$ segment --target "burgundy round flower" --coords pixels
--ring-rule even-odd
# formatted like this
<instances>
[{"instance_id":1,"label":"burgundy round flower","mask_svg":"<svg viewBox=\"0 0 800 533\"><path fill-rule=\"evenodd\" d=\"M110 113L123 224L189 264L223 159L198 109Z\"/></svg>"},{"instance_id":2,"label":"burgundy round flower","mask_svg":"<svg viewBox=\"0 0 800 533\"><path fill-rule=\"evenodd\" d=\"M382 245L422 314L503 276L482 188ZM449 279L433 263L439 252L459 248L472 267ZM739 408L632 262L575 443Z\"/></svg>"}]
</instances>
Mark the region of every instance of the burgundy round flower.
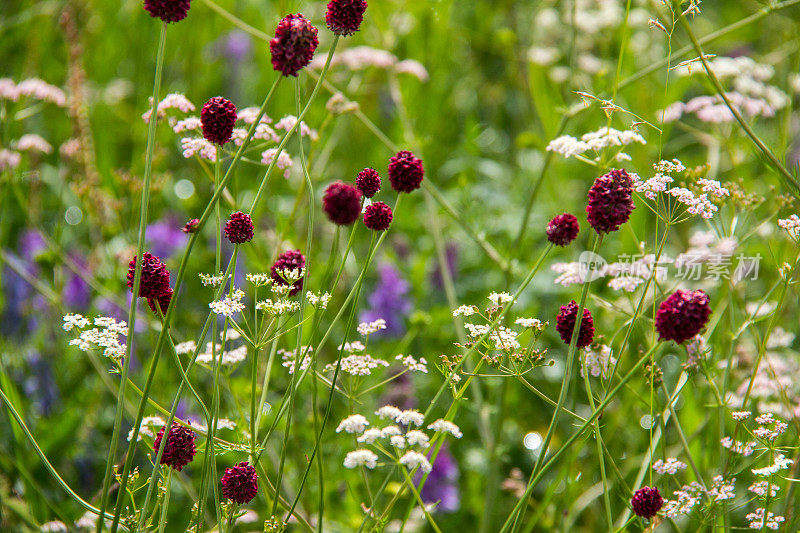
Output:
<instances>
[{"instance_id":1,"label":"burgundy round flower","mask_svg":"<svg viewBox=\"0 0 800 533\"><path fill-rule=\"evenodd\" d=\"M705 326L708 322L711 312L708 295L702 290L691 291L677 290L662 303L656 315L655 326L661 340L673 340L680 344L696 336Z\"/></svg>"},{"instance_id":2,"label":"burgundy round flower","mask_svg":"<svg viewBox=\"0 0 800 533\"><path fill-rule=\"evenodd\" d=\"M258 489L258 482L255 468L246 461L242 461L234 466L226 469L221 481L222 489L222 495L227 499L239 504L244 504L249 502L256 496Z\"/></svg>"},{"instance_id":3,"label":"burgundy round flower","mask_svg":"<svg viewBox=\"0 0 800 533\"><path fill-rule=\"evenodd\" d=\"M169 288L168 287L167 291L157 298L148 298L147 302L152 312L157 316L159 316L158 309L156 306L157 301L162 314L166 315L168 309L170 304L173 293L173 289Z\"/></svg>"},{"instance_id":4,"label":"burgundy round flower","mask_svg":"<svg viewBox=\"0 0 800 533\"><path fill-rule=\"evenodd\" d=\"M389 228L393 218L392 210L388 205L379 201L373 203L366 207L363 218L364 223L367 228L376 231L384 231Z\"/></svg>"},{"instance_id":5,"label":"burgundy round flower","mask_svg":"<svg viewBox=\"0 0 800 533\"><path fill-rule=\"evenodd\" d=\"M169 283L170 275L165 265L160 261L159 257L153 255L148 252L144 252L142 259L142 268L140 285L139 290L139 297L148 298L159 298L169 291ZM127 286L133 291L134 280L137 257L135 256L129 263L129 270L127 276Z\"/></svg>"},{"instance_id":6,"label":"burgundy round flower","mask_svg":"<svg viewBox=\"0 0 800 533\"><path fill-rule=\"evenodd\" d=\"M232 214L229 220L225 225L224 232L229 241L234 244L239 244L248 242L253 238L254 232L254 226L251 217L247 214L240 211Z\"/></svg>"},{"instance_id":7,"label":"burgundy round flower","mask_svg":"<svg viewBox=\"0 0 800 533\"><path fill-rule=\"evenodd\" d=\"M174 421L170 428L165 446L161 457L160 464L167 465L176 470L179 471L193 460L196 452L195 445L195 433L190 429ZM164 432L164 427L162 427L156 437L154 443L153 451L157 454L161 444Z\"/></svg>"},{"instance_id":8,"label":"burgundy round flower","mask_svg":"<svg viewBox=\"0 0 800 533\"><path fill-rule=\"evenodd\" d=\"M317 35L319 31L301 14L289 14L280 21L276 29L275 36L270 42L270 49L272 56L273 69L280 72L285 76L296 76L299 71L310 63L312 59L318 43Z\"/></svg>"},{"instance_id":9,"label":"burgundy round flower","mask_svg":"<svg viewBox=\"0 0 800 533\"><path fill-rule=\"evenodd\" d=\"M195 233L199 225L200 220L195 218L188 221L182 229L183 233L190 234Z\"/></svg>"},{"instance_id":10,"label":"burgundy round flower","mask_svg":"<svg viewBox=\"0 0 800 533\"><path fill-rule=\"evenodd\" d=\"M548 241L558 246L565 246L572 242L577 236L579 232L579 226L577 218L573 214L566 213L557 216L552 219L547 226L546 231Z\"/></svg>"},{"instance_id":11,"label":"burgundy round flower","mask_svg":"<svg viewBox=\"0 0 800 533\"><path fill-rule=\"evenodd\" d=\"M204 105L201 112L201 123L204 138L210 142L221 146L230 141L237 117L237 108L232 102L220 96L216 96L208 100Z\"/></svg>"},{"instance_id":12,"label":"burgundy round flower","mask_svg":"<svg viewBox=\"0 0 800 533\"><path fill-rule=\"evenodd\" d=\"M636 515L642 518L650 519L656 516L656 515L663 505L664 502L657 488L645 486L635 492L631 500L633 511Z\"/></svg>"},{"instance_id":13,"label":"burgundy round flower","mask_svg":"<svg viewBox=\"0 0 800 533\"><path fill-rule=\"evenodd\" d=\"M400 151L396 155L391 157L388 169L388 175L392 188L398 192L404 192L409 193L419 188L424 176L424 169L422 161L414 156L413 152L407 151Z\"/></svg>"},{"instance_id":14,"label":"burgundy round flower","mask_svg":"<svg viewBox=\"0 0 800 533\"><path fill-rule=\"evenodd\" d=\"M298 250L288 250L281 254L271 268L271 278L276 284L283 285L287 285L286 280L278 272L286 269L293 270L299 270L305 267L305 256ZM301 278L292 284L292 288L289 293L289 296L293 296L302 289L303 283L303 278Z\"/></svg>"},{"instance_id":15,"label":"burgundy round flower","mask_svg":"<svg viewBox=\"0 0 800 533\"><path fill-rule=\"evenodd\" d=\"M151 17L159 18L168 23L181 21L186 17L189 10L191 0L144 0L144 9L149 13Z\"/></svg>"},{"instance_id":16,"label":"burgundy round flower","mask_svg":"<svg viewBox=\"0 0 800 533\"><path fill-rule=\"evenodd\" d=\"M356 181L356 185L365 197L371 198L381 189L381 178L379 174L375 169L370 168L366 168L358 174Z\"/></svg>"},{"instance_id":17,"label":"burgundy round flower","mask_svg":"<svg viewBox=\"0 0 800 533\"><path fill-rule=\"evenodd\" d=\"M560 307L560 311L557 317L557 323L556 328L560 336L564 343L570 344L575 326L579 306L573 299L569 304ZM584 347L590 345L592 342L594 334L593 318L589 310L585 308L584 309L577 341L577 347Z\"/></svg>"},{"instance_id":18,"label":"burgundy round flower","mask_svg":"<svg viewBox=\"0 0 800 533\"><path fill-rule=\"evenodd\" d=\"M341 181L337 181L329 185L326 189L323 198L323 209L330 220L335 223L341 225L350 225L358 219L361 209L361 192L354 186Z\"/></svg>"},{"instance_id":19,"label":"burgundy round flower","mask_svg":"<svg viewBox=\"0 0 800 533\"><path fill-rule=\"evenodd\" d=\"M623 169L615 169L596 179L588 194L588 204L586 208L590 225L600 234L615 231L630 218L631 213L635 207L632 199L633 187L633 181L629 174Z\"/></svg>"},{"instance_id":20,"label":"burgundy round flower","mask_svg":"<svg viewBox=\"0 0 800 533\"><path fill-rule=\"evenodd\" d=\"M326 23L329 29L336 34L344 36L350 35L358 31L363 19L363 15L367 7L367 0L332 0L327 4Z\"/></svg>"}]
</instances>

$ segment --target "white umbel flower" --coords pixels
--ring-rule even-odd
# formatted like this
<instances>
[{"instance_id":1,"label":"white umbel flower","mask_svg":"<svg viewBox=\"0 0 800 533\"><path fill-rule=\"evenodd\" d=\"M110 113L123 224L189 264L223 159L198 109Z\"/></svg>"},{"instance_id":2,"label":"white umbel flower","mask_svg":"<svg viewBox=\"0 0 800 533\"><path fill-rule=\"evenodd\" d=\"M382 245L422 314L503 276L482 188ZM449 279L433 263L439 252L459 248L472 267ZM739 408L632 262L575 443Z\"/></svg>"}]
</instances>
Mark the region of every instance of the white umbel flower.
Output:
<instances>
[{"instance_id":1,"label":"white umbel flower","mask_svg":"<svg viewBox=\"0 0 800 533\"><path fill-rule=\"evenodd\" d=\"M377 465L378 456L372 451L365 449L358 449L347 453L344 460L343 465L347 468L352 469L360 466L364 466L370 469L374 469Z\"/></svg>"}]
</instances>

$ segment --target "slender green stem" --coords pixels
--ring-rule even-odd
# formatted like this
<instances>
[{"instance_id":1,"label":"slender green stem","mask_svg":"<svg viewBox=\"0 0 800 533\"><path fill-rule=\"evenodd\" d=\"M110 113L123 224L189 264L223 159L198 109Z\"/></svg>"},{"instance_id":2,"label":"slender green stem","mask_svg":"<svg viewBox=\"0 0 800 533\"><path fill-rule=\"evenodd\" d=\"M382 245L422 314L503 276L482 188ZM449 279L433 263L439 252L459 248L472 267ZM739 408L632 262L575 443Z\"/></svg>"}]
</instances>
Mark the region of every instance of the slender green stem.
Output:
<instances>
[{"instance_id":1,"label":"slender green stem","mask_svg":"<svg viewBox=\"0 0 800 533\"><path fill-rule=\"evenodd\" d=\"M613 521L610 498L610 492L605 467L605 460L603 448L603 443L601 434L599 421L596 420L593 425L595 440L600 466L600 470L603 487L604 506L608 529L609 531L613 531ZM590 382L588 369L583 372L584 384L590 408L595 411L595 404Z\"/></svg>"}]
</instances>

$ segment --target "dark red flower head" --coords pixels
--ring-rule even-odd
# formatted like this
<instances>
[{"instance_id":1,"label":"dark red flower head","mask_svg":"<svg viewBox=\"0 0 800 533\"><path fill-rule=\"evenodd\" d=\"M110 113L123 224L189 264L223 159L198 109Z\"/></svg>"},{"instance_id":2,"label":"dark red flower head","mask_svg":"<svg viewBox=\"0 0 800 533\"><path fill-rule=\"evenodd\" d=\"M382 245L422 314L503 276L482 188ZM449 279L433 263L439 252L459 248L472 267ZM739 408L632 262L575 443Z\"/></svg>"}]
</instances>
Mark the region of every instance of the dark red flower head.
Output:
<instances>
[{"instance_id":1,"label":"dark red flower head","mask_svg":"<svg viewBox=\"0 0 800 533\"><path fill-rule=\"evenodd\" d=\"M638 517L649 519L654 518L661 508L664 502L657 488L645 486L637 490L632 497L631 504L634 512Z\"/></svg>"},{"instance_id":2,"label":"dark red flower head","mask_svg":"<svg viewBox=\"0 0 800 533\"><path fill-rule=\"evenodd\" d=\"M191 234L195 232L199 226L200 220L195 218L188 221L182 229L183 232L187 234Z\"/></svg>"},{"instance_id":3,"label":"dark red flower head","mask_svg":"<svg viewBox=\"0 0 800 533\"><path fill-rule=\"evenodd\" d=\"M332 0L327 4L326 23L329 29L336 34L344 36L350 35L358 31L363 20L363 15L367 7L367 0Z\"/></svg>"},{"instance_id":4,"label":"dark red flower head","mask_svg":"<svg viewBox=\"0 0 800 533\"><path fill-rule=\"evenodd\" d=\"M142 260L142 269L140 286L139 291L139 297L148 298L159 298L169 291L169 285L170 275L165 265L160 261L159 257L153 255L148 252L144 252ZM127 276L127 286L133 291L135 272L137 257L135 256L129 263L129 270Z\"/></svg>"},{"instance_id":5,"label":"dark red flower head","mask_svg":"<svg viewBox=\"0 0 800 533\"><path fill-rule=\"evenodd\" d=\"M323 209L330 220L339 225L347 225L351 224L357 220L361 211L361 192L354 186L340 181L336 181L328 186L325 191L323 198Z\"/></svg>"},{"instance_id":6,"label":"dark red flower head","mask_svg":"<svg viewBox=\"0 0 800 533\"><path fill-rule=\"evenodd\" d=\"M280 285L287 285L286 281L279 273L280 270L288 269L291 270L299 270L305 267L305 256L298 250L288 250L281 254L271 268L271 277L274 282ZM289 296L293 296L302 289L303 283L303 278L301 278L292 284L292 288L289 293Z\"/></svg>"},{"instance_id":7,"label":"dark red flower head","mask_svg":"<svg viewBox=\"0 0 800 533\"><path fill-rule=\"evenodd\" d=\"M366 207L363 218L364 223L367 228L376 231L384 231L389 228L389 227L393 218L392 209L385 203L379 201L373 203Z\"/></svg>"},{"instance_id":8,"label":"dark red flower head","mask_svg":"<svg viewBox=\"0 0 800 533\"><path fill-rule=\"evenodd\" d=\"M317 34L318 30L301 14L290 14L283 18L277 26L274 38L270 40L270 49L272 56L273 69L280 72L285 76L294 76L311 61L318 44Z\"/></svg>"},{"instance_id":9,"label":"dark red flower head","mask_svg":"<svg viewBox=\"0 0 800 533\"><path fill-rule=\"evenodd\" d=\"M662 303L656 315L655 326L661 340L673 340L680 344L696 336L707 324L712 311L709 305L709 297L703 290L690 291L677 290Z\"/></svg>"},{"instance_id":10,"label":"dark red flower head","mask_svg":"<svg viewBox=\"0 0 800 533\"><path fill-rule=\"evenodd\" d=\"M237 212L232 214L229 220L225 225L224 232L229 241L234 244L239 244L248 242L253 238L254 232L254 226L250 215L242 212Z\"/></svg>"},{"instance_id":11,"label":"dark red flower head","mask_svg":"<svg viewBox=\"0 0 800 533\"><path fill-rule=\"evenodd\" d=\"M258 482L255 468L246 461L242 461L234 466L226 469L221 481L222 489L222 495L227 499L239 504L244 504L249 502L256 496L258 489Z\"/></svg>"},{"instance_id":12,"label":"dark red flower head","mask_svg":"<svg viewBox=\"0 0 800 533\"><path fill-rule=\"evenodd\" d=\"M632 199L633 187L633 180L624 169L615 169L596 179L588 194L588 204L586 210L590 225L600 234L615 231L630 218L631 213L635 207Z\"/></svg>"},{"instance_id":13,"label":"dark red flower head","mask_svg":"<svg viewBox=\"0 0 800 533\"><path fill-rule=\"evenodd\" d=\"M371 198L381 189L381 178L378 172L371 168L366 168L358 174L356 181L356 185L365 197Z\"/></svg>"},{"instance_id":14,"label":"dark red flower head","mask_svg":"<svg viewBox=\"0 0 800 533\"><path fill-rule=\"evenodd\" d=\"M407 151L400 151L396 155L391 157L388 169L388 175L392 188L398 192L404 192L409 193L419 188L424 176L424 169L422 161L414 156L413 152Z\"/></svg>"},{"instance_id":15,"label":"dark red flower head","mask_svg":"<svg viewBox=\"0 0 800 533\"><path fill-rule=\"evenodd\" d=\"M158 18L165 22L170 23L181 21L186 17L189 10L191 0L144 0L144 9L149 13L151 17Z\"/></svg>"},{"instance_id":16,"label":"dark red flower head","mask_svg":"<svg viewBox=\"0 0 800 533\"><path fill-rule=\"evenodd\" d=\"M556 328L563 342L569 345L571 341L576 322L578 307L579 307L573 299L569 304L560 307L560 311L557 317L557 323ZM584 347L590 345L592 342L594 334L593 318L589 310L585 308L584 309L577 341L577 347Z\"/></svg>"},{"instance_id":17,"label":"dark red flower head","mask_svg":"<svg viewBox=\"0 0 800 533\"><path fill-rule=\"evenodd\" d=\"M173 295L173 289L168 287L167 291L157 298L148 298L147 302L151 310L157 317L159 316L158 309L156 306L157 301L162 314L166 315L168 309Z\"/></svg>"},{"instance_id":18,"label":"dark red flower head","mask_svg":"<svg viewBox=\"0 0 800 533\"><path fill-rule=\"evenodd\" d=\"M195 445L195 433L190 429L174 421L170 428L165 446L161 457L160 464L167 465L176 470L179 471L193 460L196 452ZM156 437L153 448L156 456L160 447L164 432L164 427L162 427Z\"/></svg>"},{"instance_id":19,"label":"dark red flower head","mask_svg":"<svg viewBox=\"0 0 800 533\"><path fill-rule=\"evenodd\" d=\"M230 141L237 117L237 108L232 102L222 97L219 96L210 98L204 105L201 112L201 123L204 138L210 142L221 146Z\"/></svg>"},{"instance_id":20,"label":"dark red flower head","mask_svg":"<svg viewBox=\"0 0 800 533\"><path fill-rule=\"evenodd\" d=\"M552 219L547 226L546 231L548 241L558 246L565 246L572 242L577 236L579 232L579 224L577 218L571 214L566 213L557 216Z\"/></svg>"}]
</instances>

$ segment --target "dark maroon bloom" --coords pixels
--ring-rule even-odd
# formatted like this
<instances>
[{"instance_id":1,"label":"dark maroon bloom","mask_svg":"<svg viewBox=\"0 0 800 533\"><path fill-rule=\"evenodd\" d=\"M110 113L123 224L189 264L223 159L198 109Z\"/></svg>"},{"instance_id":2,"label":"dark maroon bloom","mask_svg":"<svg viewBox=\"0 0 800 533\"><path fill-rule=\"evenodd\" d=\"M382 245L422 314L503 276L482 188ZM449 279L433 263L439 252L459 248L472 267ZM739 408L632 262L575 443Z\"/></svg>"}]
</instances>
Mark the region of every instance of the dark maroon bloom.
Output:
<instances>
[{"instance_id":1,"label":"dark maroon bloom","mask_svg":"<svg viewBox=\"0 0 800 533\"><path fill-rule=\"evenodd\" d=\"M195 433L190 429L174 421L170 428L165 446L161 457L160 464L167 465L176 470L179 471L193 460L196 452L195 445ZM163 426L155 438L153 451L157 454L161 444L164 432Z\"/></svg>"},{"instance_id":2,"label":"dark maroon bloom","mask_svg":"<svg viewBox=\"0 0 800 533\"><path fill-rule=\"evenodd\" d=\"M141 278L138 297L149 298L158 298L164 295L169 289L169 281L170 277L169 272L164 264L160 261L159 257L153 255L148 252L143 253ZM129 270L127 276L127 286L133 291L135 272L137 257L135 256L129 263Z\"/></svg>"},{"instance_id":3,"label":"dark maroon bloom","mask_svg":"<svg viewBox=\"0 0 800 533\"><path fill-rule=\"evenodd\" d=\"M173 289L168 288L166 292L157 298L148 298L147 302L150 308L155 315L159 317L158 308L155 306L157 301L162 314L166 314L170 304L173 293Z\"/></svg>"},{"instance_id":4,"label":"dark maroon bloom","mask_svg":"<svg viewBox=\"0 0 800 533\"><path fill-rule=\"evenodd\" d=\"M354 186L341 181L337 181L329 185L326 189L323 198L323 209L330 220L339 225L350 225L358 219L361 209L361 192Z\"/></svg>"},{"instance_id":5,"label":"dark maroon bloom","mask_svg":"<svg viewBox=\"0 0 800 533\"><path fill-rule=\"evenodd\" d=\"M251 217L247 214L240 211L232 214L224 229L224 232L229 241L234 244L239 244L248 242L253 238L254 232L254 226Z\"/></svg>"},{"instance_id":6,"label":"dark maroon bloom","mask_svg":"<svg viewBox=\"0 0 800 533\"><path fill-rule=\"evenodd\" d=\"M234 466L226 469L221 481L222 489L222 495L227 499L239 504L246 504L255 498L258 490L258 482L255 468L246 461L242 461Z\"/></svg>"},{"instance_id":7,"label":"dark maroon bloom","mask_svg":"<svg viewBox=\"0 0 800 533\"><path fill-rule=\"evenodd\" d=\"M615 231L623 224L628 221L632 212L635 207L632 199L633 187L633 181L629 174L623 169L615 169L596 179L588 194L588 204L586 208L590 225L600 234Z\"/></svg>"},{"instance_id":8,"label":"dark maroon bloom","mask_svg":"<svg viewBox=\"0 0 800 533\"><path fill-rule=\"evenodd\" d=\"M329 29L336 34L344 36L350 35L358 31L363 19L363 15L367 7L367 0L332 0L327 4L326 23Z\"/></svg>"},{"instance_id":9,"label":"dark maroon bloom","mask_svg":"<svg viewBox=\"0 0 800 533\"><path fill-rule=\"evenodd\" d=\"M571 214L566 213L557 216L552 219L547 226L546 231L548 241L558 246L565 246L572 242L577 236L579 232L579 224L577 218Z\"/></svg>"},{"instance_id":10,"label":"dark maroon bloom","mask_svg":"<svg viewBox=\"0 0 800 533\"><path fill-rule=\"evenodd\" d=\"M636 491L632 497L631 504L634 512L638 517L649 519L654 518L661 508L664 502L657 488L644 486Z\"/></svg>"},{"instance_id":11,"label":"dark maroon bloom","mask_svg":"<svg viewBox=\"0 0 800 533\"><path fill-rule=\"evenodd\" d=\"M157 17L168 23L181 21L186 17L189 10L191 0L144 0L144 9L149 13L151 17Z\"/></svg>"},{"instance_id":12,"label":"dark maroon bloom","mask_svg":"<svg viewBox=\"0 0 800 533\"><path fill-rule=\"evenodd\" d=\"M237 110L235 105L230 101L222 97L218 96L210 99L204 104L201 113L201 123L204 138L210 142L221 146L230 141L237 117Z\"/></svg>"},{"instance_id":13,"label":"dark maroon bloom","mask_svg":"<svg viewBox=\"0 0 800 533\"><path fill-rule=\"evenodd\" d=\"M378 172L371 168L366 168L358 174L356 181L356 185L365 197L371 198L381 189L381 178Z\"/></svg>"},{"instance_id":14,"label":"dark maroon bloom","mask_svg":"<svg viewBox=\"0 0 800 533\"><path fill-rule=\"evenodd\" d=\"M367 228L376 231L384 231L388 229L393 218L392 210L387 204L378 201L373 203L366 207L363 218L364 223Z\"/></svg>"},{"instance_id":15,"label":"dark maroon bloom","mask_svg":"<svg viewBox=\"0 0 800 533\"><path fill-rule=\"evenodd\" d=\"M183 232L187 234L191 234L195 232L199 226L200 220L195 218L188 221L182 229Z\"/></svg>"},{"instance_id":16,"label":"dark maroon bloom","mask_svg":"<svg viewBox=\"0 0 800 533\"><path fill-rule=\"evenodd\" d=\"M696 336L707 325L711 312L708 295L702 290L691 291L677 290L662 303L656 315L655 326L661 340L673 340L680 344Z\"/></svg>"},{"instance_id":17,"label":"dark maroon bloom","mask_svg":"<svg viewBox=\"0 0 800 533\"><path fill-rule=\"evenodd\" d=\"M318 43L317 35L319 31L301 14L289 14L281 20L276 29L274 38L270 40L270 49L272 56L273 69L280 72L285 76L296 76L301 69L308 65L312 59Z\"/></svg>"},{"instance_id":18,"label":"dark maroon bloom","mask_svg":"<svg viewBox=\"0 0 800 533\"><path fill-rule=\"evenodd\" d=\"M390 163L388 167L388 175L392 188L398 192L404 192L409 193L419 188L424 176L424 169L422 161L414 156L410 151L400 151L390 159Z\"/></svg>"},{"instance_id":19,"label":"dark maroon bloom","mask_svg":"<svg viewBox=\"0 0 800 533\"><path fill-rule=\"evenodd\" d=\"M279 285L288 285L287 281L281 276L279 271L284 270L299 270L305 268L305 256L298 250L288 250L280 255L271 268L271 277L274 282ZM289 296L293 296L302 289L303 283L303 278L301 278L292 284L292 288L289 293Z\"/></svg>"},{"instance_id":20,"label":"dark maroon bloom","mask_svg":"<svg viewBox=\"0 0 800 533\"><path fill-rule=\"evenodd\" d=\"M573 299L569 304L560 307L560 311L557 317L557 323L556 328L561 338L565 344L570 344L575 326L579 306ZM581 348L590 345L592 342L594 334L593 318L589 310L584 308L576 346Z\"/></svg>"}]
</instances>

